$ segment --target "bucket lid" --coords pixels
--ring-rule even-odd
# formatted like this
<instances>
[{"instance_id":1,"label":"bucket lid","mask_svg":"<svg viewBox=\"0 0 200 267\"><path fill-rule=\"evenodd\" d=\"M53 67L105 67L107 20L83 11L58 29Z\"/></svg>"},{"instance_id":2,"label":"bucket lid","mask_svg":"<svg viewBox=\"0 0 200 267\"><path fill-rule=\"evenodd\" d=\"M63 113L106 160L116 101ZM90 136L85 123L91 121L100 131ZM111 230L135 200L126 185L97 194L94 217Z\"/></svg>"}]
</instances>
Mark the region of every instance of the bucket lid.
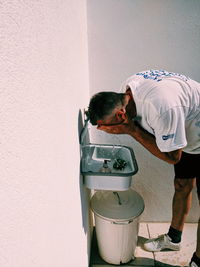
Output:
<instances>
[{"instance_id":1,"label":"bucket lid","mask_svg":"<svg viewBox=\"0 0 200 267\"><path fill-rule=\"evenodd\" d=\"M91 207L94 213L99 216L109 220L128 220L138 216L143 212L144 208L144 202L142 197L135 191L131 189L130 189L126 191L119 191L115 192L109 191L99 191L94 194L91 200Z\"/></svg>"}]
</instances>

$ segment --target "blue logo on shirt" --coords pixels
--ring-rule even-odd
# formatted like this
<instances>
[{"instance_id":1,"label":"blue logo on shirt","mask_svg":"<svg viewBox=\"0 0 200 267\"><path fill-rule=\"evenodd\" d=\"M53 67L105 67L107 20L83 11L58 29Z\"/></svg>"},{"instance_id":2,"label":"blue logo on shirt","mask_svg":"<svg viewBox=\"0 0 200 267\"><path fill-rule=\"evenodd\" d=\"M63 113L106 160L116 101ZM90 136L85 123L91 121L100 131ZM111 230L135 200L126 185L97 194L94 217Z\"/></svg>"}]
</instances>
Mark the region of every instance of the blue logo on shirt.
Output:
<instances>
[{"instance_id":1,"label":"blue logo on shirt","mask_svg":"<svg viewBox=\"0 0 200 267\"><path fill-rule=\"evenodd\" d=\"M181 74L170 72L163 70L147 70L149 71L140 72L135 75L139 75L144 77L143 78L147 79L151 79L156 81L158 82L163 80L161 79L168 77L172 77L179 78L185 81L189 80L188 79L187 77Z\"/></svg>"},{"instance_id":2,"label":"blue logo on shirt","mask_svg":"<svg viewBox=\"0 0 200 267\"><path fill-rule=\"evenodd\" d=\"M167 135L163 135L162 138L164 141L174 137L174 134L171 134Z\"/></svg>"}]
</instances>

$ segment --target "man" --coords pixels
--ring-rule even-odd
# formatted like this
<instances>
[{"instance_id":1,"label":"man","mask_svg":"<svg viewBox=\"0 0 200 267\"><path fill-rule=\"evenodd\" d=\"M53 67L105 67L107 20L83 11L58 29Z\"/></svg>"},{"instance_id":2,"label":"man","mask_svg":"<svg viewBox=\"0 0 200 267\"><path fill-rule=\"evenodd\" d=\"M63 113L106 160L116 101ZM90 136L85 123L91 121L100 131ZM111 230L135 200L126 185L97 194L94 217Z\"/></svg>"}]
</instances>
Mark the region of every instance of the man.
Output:
<instances>
[{"instance_id":1,"label":"man","mask_svg":"<svg viewBox=\"0 0 200 267\"><path fill-rule=\"evenodd\" d=\"M174 165L175 175L174 183L175 187L175 191L173 199L173 208L171 225L167 234L162 235L157 238L148 240L144 245L144 248L149 251L160 251L164 249L180 250L181 236L185 220L191 205L192 191L196 181L197 187L198 197L200 201L200 158L200 83L182 75L162 70L148 70L136 74L127 79L123 85L120 93L110 92L101 92L93 96L89 105L88 114L90 121L93 125L97 125L97 129L113 134L128 134L141 144L154 155L162 160ZM197 235L197 246L190 263L189 267L200 267L200 223L199 221Z\"/></svg>"}]
</instances>

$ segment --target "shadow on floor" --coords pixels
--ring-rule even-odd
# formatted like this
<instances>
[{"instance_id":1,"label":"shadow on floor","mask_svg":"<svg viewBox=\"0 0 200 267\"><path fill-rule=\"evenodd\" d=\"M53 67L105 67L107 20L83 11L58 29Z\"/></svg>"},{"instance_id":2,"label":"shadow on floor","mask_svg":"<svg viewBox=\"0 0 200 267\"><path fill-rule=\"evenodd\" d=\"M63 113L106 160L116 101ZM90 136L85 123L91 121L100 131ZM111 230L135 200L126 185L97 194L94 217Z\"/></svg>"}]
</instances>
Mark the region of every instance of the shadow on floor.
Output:
<instances>
[{"instance_id":1,"label":"shadow on floor","mask_svg":"<svg viewBox=\"0 0 200 267\"><path fill-rule=\"evenodd\" d=\"M159 267L180 267L180 265L172 265L160 262L155 260L154 266Z\"/></svg>"},{"instance_id":2,"label":"shadow on floor","mask_svg":"<svg viewBox=\"0 0 200 267\"><path fill-rule=\"evenodd\" d=\"M155 260L153 259L142 257L138 257L128 263L124 264L126 266L145 267L143 266L150 267L154 267L152 266L159 267L181 267L177 265L172 265L163 263ZM113 266L121 266L123 267L123 263L122 265L110 265Z\"/></svg>"}]
</instances>

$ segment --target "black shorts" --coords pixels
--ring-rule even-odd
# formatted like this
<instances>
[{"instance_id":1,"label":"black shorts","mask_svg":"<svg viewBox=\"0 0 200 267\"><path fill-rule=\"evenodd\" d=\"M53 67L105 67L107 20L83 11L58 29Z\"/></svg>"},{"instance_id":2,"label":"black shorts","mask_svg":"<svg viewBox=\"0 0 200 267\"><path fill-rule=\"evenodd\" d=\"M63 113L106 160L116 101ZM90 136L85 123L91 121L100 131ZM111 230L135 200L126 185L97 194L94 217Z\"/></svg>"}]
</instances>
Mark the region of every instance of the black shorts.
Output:
<instances>
[{"instance_id":1,"label":"black shorts","mask_svg":"<svg viewBox=\"0 0 200 267\"><path fill-rule=\"evenodd\" d=\"M196 178L197 187L198 193L199 196L200 194L200 154L190 154L183 152L182 153L181 160L176 164L174 166L175 176L175 180L176 178L183 179L187 179Z\"/></svg>"}]
</instances>

